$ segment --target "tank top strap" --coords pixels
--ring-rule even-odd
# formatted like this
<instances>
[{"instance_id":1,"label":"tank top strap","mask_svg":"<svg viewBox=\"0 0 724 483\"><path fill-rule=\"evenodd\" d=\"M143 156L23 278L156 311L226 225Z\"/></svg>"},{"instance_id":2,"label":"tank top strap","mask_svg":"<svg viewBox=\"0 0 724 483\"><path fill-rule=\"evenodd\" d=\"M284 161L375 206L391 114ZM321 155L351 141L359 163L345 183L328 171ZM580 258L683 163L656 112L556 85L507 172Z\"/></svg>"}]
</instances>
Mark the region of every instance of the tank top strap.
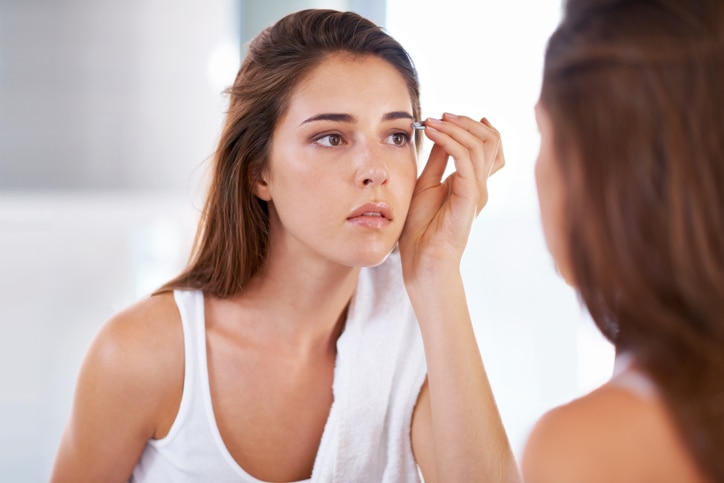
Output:
<instances>
[{"instance_id":1,"label":"tank top strap","mask_svg":"<svg viewBox=\"0 0 724 483\"><path fill-rule=\"evenodd\" d=\"M622 353L617 355L614 364L613 376L608 383L627 390L644 399L651 399L657 397L657 390L655 385L647 375L639 369L635 367L633 355L626 353Z\"/></svg>"},{"instance_id":2,"label":"tank top strap","mask_svg":"<svg viewBox=\"0 0 724 483\"><path fill-rule=\"evenodd\" d=\"M204 297L203 292L195 290L174 290L174 297L179 311L184 333L184 344L185 366L186 373L185 378L185 384L196 386L199 382L200 375L205 373L206 368L205 353L205 345L206 341L205 330ZM194 378L189 381L189 377Z\"/></svg>"},{"instance_id":3,"label":"tank top strap","mask_svg":"<svg viewBox=\"0 0 724 483\"><path fill-rule=\"evenodd\" d=\"M162 445L173 440L176 434L185 423L189 417L195 417L201 402L199 396L201 389L201 385L206 365L202 357L206 350L200 353L199 344L204 344L201 348L205 350L205 337L204 306L203 293L199 291L183 290L175 290L173 294L179 313L182 325L184 344L184 378L181 403L175 420L167 436L155 443Z\"/></svg>"}]
</instances>

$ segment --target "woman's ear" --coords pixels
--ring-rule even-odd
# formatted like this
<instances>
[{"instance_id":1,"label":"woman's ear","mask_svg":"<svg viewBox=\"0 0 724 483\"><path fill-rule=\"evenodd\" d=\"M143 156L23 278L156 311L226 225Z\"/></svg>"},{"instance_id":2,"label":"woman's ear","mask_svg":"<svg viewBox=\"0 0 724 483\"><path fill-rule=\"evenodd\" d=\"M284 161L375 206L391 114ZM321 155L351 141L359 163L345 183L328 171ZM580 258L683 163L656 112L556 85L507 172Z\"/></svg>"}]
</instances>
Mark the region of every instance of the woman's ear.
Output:
<instances>
[{"instance_id":1,"label":"woman's ear","mask_svg":"<svg viewBox=\"0 0 724 483\"><path fill-rule=\"evenodd\" d=\"M265 201L271 201L271 190L266 178L266 173L260 173L254 185L254 194L259 198Z\"/></svg>"}]
</instances>

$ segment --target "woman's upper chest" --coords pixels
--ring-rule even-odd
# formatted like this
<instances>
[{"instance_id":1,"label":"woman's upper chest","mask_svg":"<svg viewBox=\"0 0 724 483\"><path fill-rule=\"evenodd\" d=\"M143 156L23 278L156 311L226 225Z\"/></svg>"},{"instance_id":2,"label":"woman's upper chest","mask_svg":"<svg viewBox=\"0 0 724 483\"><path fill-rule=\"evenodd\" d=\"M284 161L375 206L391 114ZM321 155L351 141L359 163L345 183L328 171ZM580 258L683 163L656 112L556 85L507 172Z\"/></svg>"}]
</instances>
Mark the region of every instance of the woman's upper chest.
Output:
<instances>
[{"instance_id":1,"label":"woman's upper chest","mask_svg":"<svg viewBox=\"0 0 724 483\"><path fill-rule=\"evenodd\" d=\"M214 420L224 444L235 461L249 474L259 479L269 481L294 481L309 478L333 400L332 389L336 354L329 350L299 351L287 344L277 344L265 337L255 337L253 333L227 330L221 325L207 320L206 342L209 391Z\"/></svg>"}]
</instances>

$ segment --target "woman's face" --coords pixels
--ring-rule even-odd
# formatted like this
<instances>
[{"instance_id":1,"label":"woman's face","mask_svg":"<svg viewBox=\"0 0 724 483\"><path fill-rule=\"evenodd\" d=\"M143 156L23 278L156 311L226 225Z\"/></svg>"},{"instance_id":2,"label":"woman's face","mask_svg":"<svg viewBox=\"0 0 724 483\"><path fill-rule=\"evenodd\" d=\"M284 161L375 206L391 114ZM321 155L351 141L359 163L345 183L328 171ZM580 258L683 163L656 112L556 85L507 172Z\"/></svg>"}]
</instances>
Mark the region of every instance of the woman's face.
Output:
<instances>
[{"instance_id":1,"label":"woman's face","mask_svg":"<svg viewBox=\"0 0 724 483\"><path fill-rule=\"evenodd\" d=\"M538 103L535 108L536 118L540 135L540 146L535 168L536 183L543 229L546 242L559 272L568 283L572 284L573 280L571 276L570 265L565 234L564 219L565 188L561 171L556 158L554 127L548 114L542 104Z\"/></svg>"},{"instance_id":2,"label":"woman's face","mask_svg":"<svg viewBox=\"0 0 724 483\"><path fill-rule=\"evenodd\" d=\"M412 126L412 103L403 77L388 62L373 56L354 57L347 54L335 54L328 57L301 80L294 90L287 110L278 121L273 134L268 166L256 190L257 196L269 202L271 251L288 251L296 257L316 257L347 266L373 266L382 262L396 244L404 224L417 176L416 157Z\"/></svg>"}]
</instances>

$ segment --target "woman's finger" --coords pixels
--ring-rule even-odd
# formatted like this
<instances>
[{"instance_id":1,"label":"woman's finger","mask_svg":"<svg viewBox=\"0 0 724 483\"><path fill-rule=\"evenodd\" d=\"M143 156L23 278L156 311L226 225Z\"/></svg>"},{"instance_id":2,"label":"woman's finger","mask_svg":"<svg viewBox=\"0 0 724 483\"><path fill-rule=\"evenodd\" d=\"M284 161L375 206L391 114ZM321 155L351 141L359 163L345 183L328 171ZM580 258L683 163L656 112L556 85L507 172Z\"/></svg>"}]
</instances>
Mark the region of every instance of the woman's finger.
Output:
<instances>
[{"instance_id":1,"label":"woman's finger","mask_svg":"<svg viewBox=\"0 0 724 483\"><path fill-rule=\"evenodd\" d=\"M446 125L445 121L434 119L430 119L426 121L426 135L437 145L441 147L448 156L452 156L457 173L464 179L472 180L476 180L476 171L471 156L470 149L459 141L462 135L455 126Z\"/></svg>"},{"instance_id":2,"label":"woman's finger","mask_svg":"<svg viewBox=\"0 0 724 483\"><path fill-rule=\"evenodd\" d=\"M428 122L428 126L434 127L448 135L452 141L459 143L467 152L465 156L469 159L474 171L474 178L478 188L477 209L478 214L487 203L487 178L504 165L499 132L484 118L480 121L476 121L471 118L445 113L442 120ZM454 152L450 149L450 154L454 157L463 155L461 150Z\"/></svg>"},{"instance_id":3,"label":"woman's finger","mask_svg":"<svg viewBox=\"0 0 724 483\"><path fill-rule=\"evenodd\" d=\"M416 191L427 188L431 186L436 186L440 184L443 175L446 168L449 155L445 152L444 148L436 143L433 145L426 164L418 179Z\"/></svg>"},{"instance_id":4,"label":"woman's finger","mask_svg":"<svg viewBox=\"0 0 724 483\"><path fill-rule=\"evenodd\" d=\"M495 153L493 164L489 175L493 174L506 165L503 150L502 143L499 131L493 127L491 123L484 116L480 122L486 126L495 133L498 141L497 146Z\"/></svg>"},{"instance_id":5,"label":"woman's finger","mask_svg":"<svg viewBox=\"0 0 724 483\"><path fill-rule=\"evenodd\" d=\"M486 120L476 121L470 118L446 113L443 117L443 123L439 129L445 132L469 149L471 158L477 173L477 178L480 184L484 183L487 177L502 167L504 160L500 151L500 133Z\"/></svg>"},{"instance_id":6,"label":"woman's finger","mask_svg":"<svg viewBox=\"0 0 724 483\"><path fill-rule=\"evenodd\" d=\"M483 155L474 159L477 167L480 171L480 176L487 177L502 167L498 161L500 149L500 133L484 118L480 121L476 121L470 118L463 116L457 116L446 114L444 118L466 130L473 135L475 140L482 145Z\"/></svg>"}]
</instances>

